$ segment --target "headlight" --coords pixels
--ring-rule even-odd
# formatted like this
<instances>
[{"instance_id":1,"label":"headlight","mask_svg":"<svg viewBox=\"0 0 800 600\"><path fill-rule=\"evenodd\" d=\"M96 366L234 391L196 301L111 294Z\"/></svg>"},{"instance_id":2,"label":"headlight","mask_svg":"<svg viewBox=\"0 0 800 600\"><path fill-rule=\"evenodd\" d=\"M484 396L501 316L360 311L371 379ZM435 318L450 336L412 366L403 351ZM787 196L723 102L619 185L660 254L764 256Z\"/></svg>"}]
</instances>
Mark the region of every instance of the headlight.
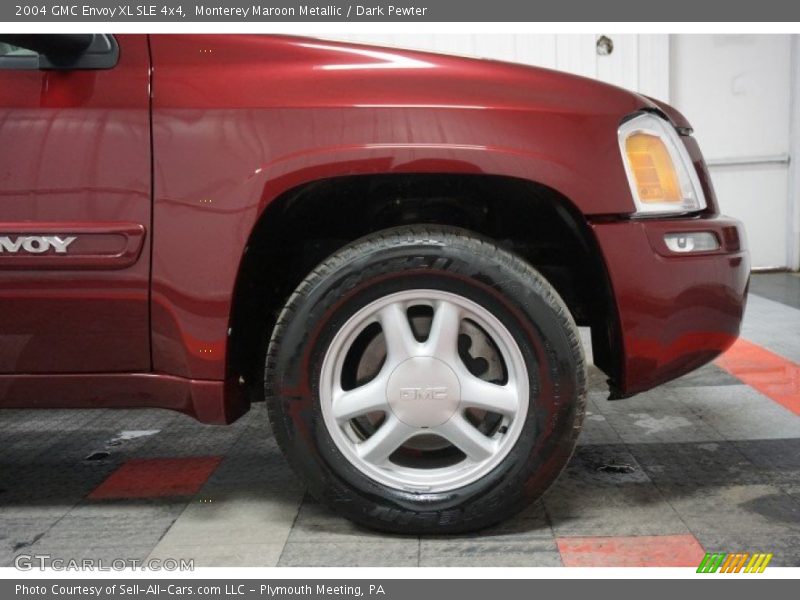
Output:
<instances>
[{"instance_id":1,"label":"headlight","mask_svg":"<svg viewBox=\"0 0 800 600\"><path fill-rule=\"evenodd\" d=\"M691 159L677 133L668 122L652 114L642 114L623 123L618 130L618 138L623 161L636 208L636 215L643 216L687 213L702 210L706 207L705 198Z\"/></svg>"}]
</instances>

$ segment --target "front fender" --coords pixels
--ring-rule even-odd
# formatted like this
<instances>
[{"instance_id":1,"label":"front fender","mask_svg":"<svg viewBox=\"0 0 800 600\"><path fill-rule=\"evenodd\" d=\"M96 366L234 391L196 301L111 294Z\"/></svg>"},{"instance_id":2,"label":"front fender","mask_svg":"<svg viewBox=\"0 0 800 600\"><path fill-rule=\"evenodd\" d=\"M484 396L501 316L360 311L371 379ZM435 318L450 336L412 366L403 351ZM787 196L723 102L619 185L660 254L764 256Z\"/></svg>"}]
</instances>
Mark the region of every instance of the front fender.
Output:
<instances>
[{"instance_id":1,"label":"front fender","mask_svg":"<svg viewBox=\"0 0 800 600\"><path fill-rule=\"evenodd\" d=\"M567 75L487 62L414 54L414 61L429 64L430 69L405 69L409 61L399 60L400 70L338 69L351 52L361 60L374 60L345 45L319 44L266 36L152 36L154 68L152 113L154 178L152 301L153 365L156 371L198 379L223 379L226 374L227 332L237 270L253 229L268 206L290 190L314 181L343 176L401 173L462 173L506 176L536 182L562 193L584 216L629 213L633 207L618 148L616 130L622 116L643 106L644 100L632 94Z\"/></svg>"},{"instance_id":2,"label":"front fender","mask_svg":"<svg viewBox=\"0 0 800 600\"><path fill-rule=\"evenodd\" d=\"M196 379L220 379L224 377L228 322L236 274L251 233L262 214L273 201L292 189L317 181L343 176L403 173L447 173L501 175L537 181L553 188L570 191L581 187L580 176L567 166L546 158L506 148L492 148L470 145L418 144L369 144L310 149L263 161L230 159L210 160L199 169L189 168L196 146L190 142L181 150L165 150L164 121L157 120L157 147L156 195L154 213L153 280L153 355L155 370Z\"/></svg>"}]
</instances>

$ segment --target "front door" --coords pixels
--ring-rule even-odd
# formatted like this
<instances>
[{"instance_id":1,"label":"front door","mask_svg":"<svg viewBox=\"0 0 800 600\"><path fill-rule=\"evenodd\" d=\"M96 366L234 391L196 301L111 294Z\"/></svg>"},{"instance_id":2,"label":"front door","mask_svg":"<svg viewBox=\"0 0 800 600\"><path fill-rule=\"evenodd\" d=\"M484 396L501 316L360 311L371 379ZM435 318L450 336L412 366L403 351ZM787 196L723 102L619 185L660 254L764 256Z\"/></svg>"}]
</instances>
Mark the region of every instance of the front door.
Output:
<instances>
[{"instance_id":1,"label":"front door","mask_svg":"<svg viewBox=\"0 0 800 600\"><path fill-rule=\"evenodd\" d=\"M0 373L91 373L144 371L150 369L149 315L149 246L151 203L151 169L149 115L149 56L146 36L101 36L115 55L111 64L86 63L86 68L53 68L21 42L0 43Z\"/></svg>"}]
</instances>

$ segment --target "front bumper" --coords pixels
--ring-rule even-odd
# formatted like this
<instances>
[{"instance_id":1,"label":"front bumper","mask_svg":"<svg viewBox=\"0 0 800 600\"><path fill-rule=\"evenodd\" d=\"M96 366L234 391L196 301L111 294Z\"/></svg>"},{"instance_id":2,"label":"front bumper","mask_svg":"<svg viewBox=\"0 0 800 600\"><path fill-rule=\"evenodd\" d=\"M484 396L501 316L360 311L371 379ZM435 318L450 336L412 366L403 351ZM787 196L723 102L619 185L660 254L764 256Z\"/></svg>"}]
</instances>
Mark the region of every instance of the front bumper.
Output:
<instances>
[{"instance_id":1,"label":"front bumper","mask_svg":"<svg viewBox=\"0 0 800 600\"><path fill-rule=\"evenodd\" d=\"M724 216L704 217L629 220L618 222L593 223L592 227L604 257L617 307L617 324L610 323L617 352L606 370L612 371L612 396L629 396L678 377L707 363L726 350L738 336L746 302L750 265L742 223ZM670 251L664 242L664 234L691 231L713 232L721 243L718 250L693 254L677 254Z\"/></svg>"}]
</instances>

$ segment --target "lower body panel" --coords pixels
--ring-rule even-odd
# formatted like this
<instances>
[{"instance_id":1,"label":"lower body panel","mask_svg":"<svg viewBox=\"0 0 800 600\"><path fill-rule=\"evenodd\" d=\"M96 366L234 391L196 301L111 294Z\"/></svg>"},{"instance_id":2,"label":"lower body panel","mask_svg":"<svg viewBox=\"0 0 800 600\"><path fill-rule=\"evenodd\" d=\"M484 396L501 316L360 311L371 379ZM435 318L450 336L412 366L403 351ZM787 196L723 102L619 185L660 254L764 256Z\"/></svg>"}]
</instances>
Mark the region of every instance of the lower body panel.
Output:
<instances>
[{"instance_id":1,"label":"lower body panel","mask_svg":"<svg viewBox=\"0 0 800 600\"><path fill-rule=\"evenodd\" d=\"M212 424L224 424L233 422L247 411L249 406L238 386L223 381L193 380L161 374L134 373L122 374L0 375L0 408L162 408L174 410L190 415L202 422Z\"/></svg>"}]
</instances>

